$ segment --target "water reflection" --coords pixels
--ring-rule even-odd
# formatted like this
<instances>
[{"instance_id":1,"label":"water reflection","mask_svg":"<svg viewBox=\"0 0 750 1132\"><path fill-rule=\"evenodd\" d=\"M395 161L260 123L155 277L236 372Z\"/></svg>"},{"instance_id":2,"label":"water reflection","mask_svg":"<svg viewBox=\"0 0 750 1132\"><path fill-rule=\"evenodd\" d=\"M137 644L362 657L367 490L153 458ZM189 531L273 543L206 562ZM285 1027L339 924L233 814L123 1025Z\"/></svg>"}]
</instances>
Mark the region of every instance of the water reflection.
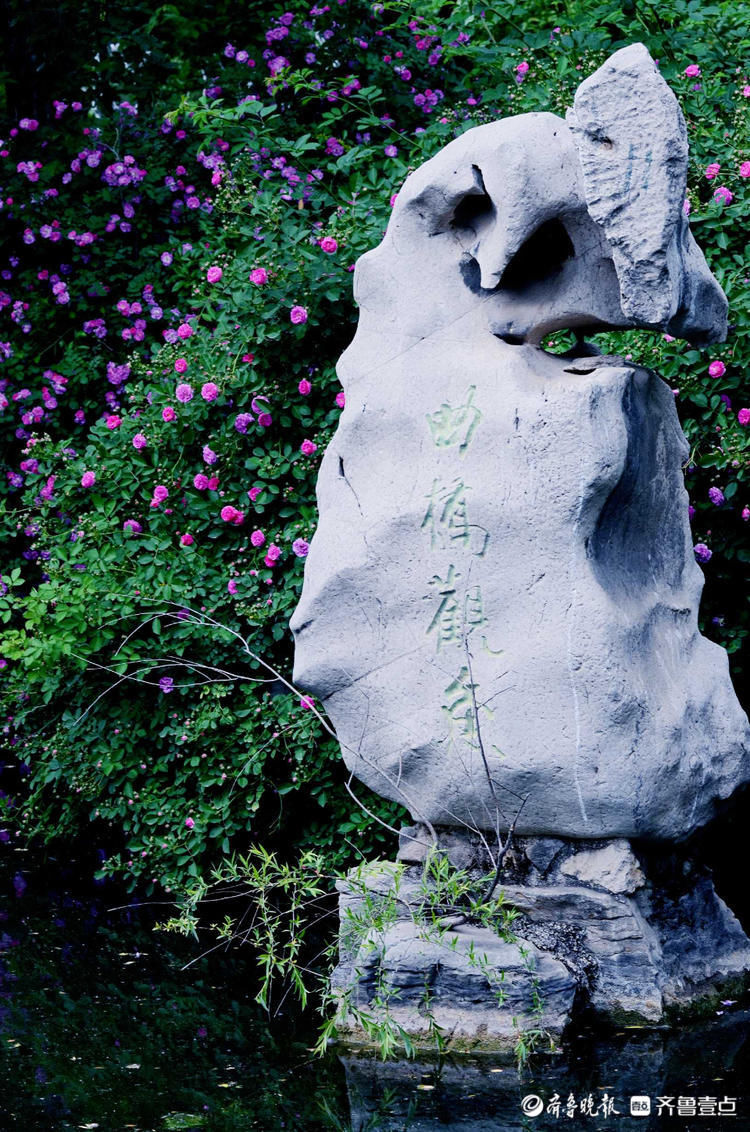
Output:
<instances>
[{"instance_id":1,"label":"water reflection","mask_svg":"<svg viewBox=\"0 0 750 1132\"><path fill-rule=\"evenodd\" d=\"M625 1132L673 1128L688 1132L705 1127L711 1129L750 1129L750 1012L733 1005L712 1021L674 1031L647 1032L630 1028L605 1040L591 1033L582 1035L560 1054L540 1056L533 1067L520 1075L515 1067L486 1055L465 1063L387 1063L347 1054L342 1056L351 1108L351 1132L439 1132L549 1132L553 1129L610 1130Z\"/></svg>"},{"instance_id":2,"label":"water reflection","mask_svg":"<svg viewBox=\"0 0 750 1132\"><path fill-rule=\"evenodd\" d=\"M750 1011L726 1002L721 1016L675 1033L626 1030L606 1041L592 1034L582 1036L561 1054L541 1058L520 1078L514 1066L490 1056L459 1064L386 1063L349 1054L319 1060L311 1054L318 1018L290 1015L270 1023L254 1002L253 959L241 949L216 953L184 971L183 963L195 957L194 944L151 931L156 912L133 904L113 913L122 895L81 880L93 870L47 860L42 868L27 854L15 849L0 857L0 1132L60 1132L87 1127L106 1132L201 1129L207 1132L426 1132L514 1132L521 1129L644 1130L750 1129ZM652 1117L629 1117L630 1096L649 1096L655 1109ZM656 1116L657 1097L673 1097L674 1116ZM540 1098L541 1114L523 1116L523 1097ZM695 1101L695 1116L677 1109L678 1098ZM736 1117L717 1108L727 1098L736 1098ZM698 1112L699 1098L715 1100L715 1112ZM611 1115L601 1109L608 1098L614 1102ZM576 1105L568 1117L569 1097Z\"/></svg>"}]
</instances>

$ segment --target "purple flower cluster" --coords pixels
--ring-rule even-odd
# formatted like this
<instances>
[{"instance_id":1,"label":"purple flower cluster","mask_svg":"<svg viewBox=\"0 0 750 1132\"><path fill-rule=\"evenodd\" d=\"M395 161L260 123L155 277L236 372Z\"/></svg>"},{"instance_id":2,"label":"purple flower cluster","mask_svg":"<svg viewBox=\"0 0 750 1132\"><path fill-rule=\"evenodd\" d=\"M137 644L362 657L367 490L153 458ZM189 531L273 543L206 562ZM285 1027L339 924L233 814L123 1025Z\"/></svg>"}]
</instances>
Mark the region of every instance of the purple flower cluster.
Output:
<instances>
[{"instance_id":1,"label":"purple flower cluster","mask_svg":"<svg viewBox=\"0 0 750 1132\"><path fill-rule=\"evenodd\" d=\"M107 166L102 173L102 178L110 187L125 187L139 184L146 175L146 170L138 167L134 157L128 154L123 157L122 161L118 161Z\"/></svg>"}]
</instances>

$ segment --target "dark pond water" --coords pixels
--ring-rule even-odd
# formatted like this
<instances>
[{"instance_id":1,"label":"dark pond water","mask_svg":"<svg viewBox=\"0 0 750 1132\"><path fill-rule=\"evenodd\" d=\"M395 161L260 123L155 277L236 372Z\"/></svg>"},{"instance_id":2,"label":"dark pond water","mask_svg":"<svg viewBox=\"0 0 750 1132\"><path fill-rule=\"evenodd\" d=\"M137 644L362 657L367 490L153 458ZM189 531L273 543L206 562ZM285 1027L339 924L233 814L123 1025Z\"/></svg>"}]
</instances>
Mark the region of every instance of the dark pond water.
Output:
<instances>
[{"instance_id":1,"label":"dark pond water","mask_svg":"<svg viewBox=\"0 0 750 1132\"><path fill-rule=\"evenodd\" d=\"M750 1011L741 1003L727 1003L711 1021L675 1032L624 1031L607 1037L583 1034L559 1054L542 1056L522 1075L500 1058L487 1057L467 1063L383 1063L337 1051L320 1061L311 1054L315 1021L282 1016L271 1025L254 1002L250 960L239 950L216 952L183 970L194 954L191 944L151 930L155 910L132 907L110 912L116 892L81 882L73 863L53 862L41 872L24 852L4 847L5 859L0 862L0 1130L99 1129L103 1132L205 1129L216 1132L245 1129L282 1130L449 1130L453 1132L501 1132L524 1129L656 1129L692 1132L697 1129L750 1129ZM639 1113L649 1100L651 1115L630 1115L632 1097Z\"/></svg>"}]
</instances>

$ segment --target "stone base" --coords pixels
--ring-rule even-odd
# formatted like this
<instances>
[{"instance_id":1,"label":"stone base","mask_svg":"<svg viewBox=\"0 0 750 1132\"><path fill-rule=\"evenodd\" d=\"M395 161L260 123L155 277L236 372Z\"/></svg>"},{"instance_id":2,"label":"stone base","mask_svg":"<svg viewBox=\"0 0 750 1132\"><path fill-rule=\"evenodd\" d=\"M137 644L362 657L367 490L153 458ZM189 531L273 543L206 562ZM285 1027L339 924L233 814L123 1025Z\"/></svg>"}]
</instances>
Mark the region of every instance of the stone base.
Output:
<instances>
[{"instance_id":1,"label":"stone base","mask_svg":"<svg viewBox=\"0 0 750 1132\"><path fill-rule=\"evenodd\" d=\"M505 905L518 911L510 935L503 939L493 931L441 913L440 905L426 912L421 872L427 839L415 828L403 831L399 856L403 871L389 863L375 863L340 885L340 961L332 979L342 1003L342 1032L355 1040L367 1036L357 1012L376 1018L387 1015L414 1038L429 1039L436 1024L453 1047L512 1046L522 1033L535 1029L558 1039L573 1016L588 1009L611 1023L658 1027L679 1013L714 1008L721 993L736 992L750 981L750 942L733 914L715 892L709 873L672 854L636 853L628 841L576 842L550 838L517 839L500 884ZM466 835L446 830L439 847L456 867L478 875L488 867L480 845Z\"/></svg>"}]
</instances>

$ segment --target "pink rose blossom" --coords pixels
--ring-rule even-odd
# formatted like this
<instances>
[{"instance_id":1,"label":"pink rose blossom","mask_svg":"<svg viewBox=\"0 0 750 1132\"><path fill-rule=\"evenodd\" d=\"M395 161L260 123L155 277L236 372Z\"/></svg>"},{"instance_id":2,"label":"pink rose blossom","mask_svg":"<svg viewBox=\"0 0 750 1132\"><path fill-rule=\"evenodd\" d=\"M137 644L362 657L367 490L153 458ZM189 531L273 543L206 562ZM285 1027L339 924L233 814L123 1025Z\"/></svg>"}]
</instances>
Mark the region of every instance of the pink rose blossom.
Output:
<instances>
[{"instance_id":1,"label":"pink rose blossom","mask_svg":"<svg viewBox=\"0 0 750 1132\"><path fill-rule=\"evenodd\" d=\"M336 252L338 248L338 244L335 238L327 236L322 238L319 242L322 251L328 254L332 254Z\"/></svg>"},{"instance_id":2,"label":"pink rose blossom","mask_svg":"<svg viewBox=\"0 0 750 1132\"><path fill-rule=\"evenodd\" d=\"M219 484L219 480L218 476L211 476L208 481L208 489L212 491L218 490Z\"/></svg>"},{"instance_id":3,"label":"pink rose blossom","mask_svg":"<svg viewBox=\"0 0 750 1132\"><path fill-rule=\"evenodd\" d=\"M725 186L720 186L714 191L713 196L714 200L718 203L726 204L727 205L731 203L733 199L733 193Z\"/></svg>"},{"instance_id":4,"label":"pink rose blossom","mask_svg":"<svg viewBox=\"0 0 750 1132\"><path fill-rule=\"evenodd\" d=\"M214 382L206 382L201 388L201 395L204 400L208 402L214 401L219 396L219 388Z\"/></svg>"},{"instance_id":5,"label":"pink rose blossom","mask_svg":"<svg viewBox=\"0 0 750 1132\"><path fill-rule=\"evenodd\" d=\"M188 361L183 357L177 358L174 364L174 368L177 373L181 374L185 373L188 368Z\"/></svg>"},{"instance_id":6,"label":"pink rose blossom","mask_svg":"<svg viewBox=\"0 0 750 1132\"><path fill-rule=\"evenodd\" d=\"M739 170L739 176L745 179L750 178L750 161L746 161L741 164Z\"/></svg>"},{"instance_id":7,"label":"pink rose blossom","mask_svg":"<svg viewBox=\"0 0 750 1132\"><path fill-rule=\"evenodd\" d=\"M268 428L272 423L272 415L266 412L259 413L258 419L258 425L263 428Z\"/></svg>"},{"instance_id":8,"label":"pink rose blossom","mask_svg":"<svg viewBox=\"0 0 750 1132\"><path fill-rule=\"evenodd\" d=\"M303 696L305 697L301 697L299 702L300 706L303 710L311 710L314 705L314 701L312 697L308 696Z\"/></svg>"},{"instance_id":9,"label":"pink rose blossom","mask_svg":"<svg viewBox=\"0 0 750 1132\"><path fill-rule=\"evenodd\" d=\"M249 274L249 278L252 283L256 285L264 285L268 280L267 269L260 267L258 267L251 270Z\"/></svg>"},{"instance_id":10,"label":"pink rose blossom","mask_svg":"<svg viewBox=\"0 0 750 1132\"><path fill-rule=\"evenodd\" d=\"M90 488L96 483L96 474L92 471L87 471L83 473L81 480L81 486L85 488Z\"/></svg>"},{"instance_id":11,"label":"pink rose blossom","mask_svg":"<svg viewBox=\"0 0 750 1132\"><path fill-rule=\"evenodd\" d=\"M220 514L223 521L232 523L235 525L241 525L244 520L244 513L231 505L227 505L222 508Z\"/></svg>"},{"instance_id":12,"label":"pink rose blossom","mask_svg":"<svg viewBox=\"0 0 750 1132\"><path fill-rule=\"evenodd\" d=\"M169 492L166 486L162 485L158 485L154 487L153 495L153 499L158 503L165 501L168 498Z\"/></svg>"},{"instance_id":13,"label":"pink rose blossom","mask_svg":"<svg viewBox=\"0 0 750 1132\"><path fill-rule=\"evenodd\" d=\"M191 546L194 542L194 538L190 533L186 533L181 536L180 543L184 546Z\"/></svg>"},{"instance_id":14,"label":"pink rose blossom","mask_svg":"<svg viewBox=\"0 0 750 1132\"><path fill-rule=\"evenodd\" d=\"M262 488L258 486L248 489L248 496L253 503L256 501L262 490Z\"/></svg>"},{"instance_id":15,"label":"pink rose blossom","mask_svg":"<svg viewBox=\"0 0 750 1132\"><path fill-rule=\"evenodd\" d=\"M689 64L685 69L684 73L687 77L694 78L701 76L701 71L700 67L696 64Z\"/></svg>"},{"instance_id":16,"label":"pink rose blossom","mask_svg":"<svg viewBox=\"0 0 750 1132\"><path fill-rule=\"evenodd\" d=\"M146 436L142 433L137 433L133 438L132 442L133 446L136 450L140 450L146 447L148 442Z\"/></svg>"},{"instance_id":17,"label":"pink rose blossom","mask_svg":"<svg viewBox=\"0 0 750 1132\"><path fill-rule=\"evenodd\" d=\"M269 546L267 550L267 557L273 561L277 561L281 554L281 548L276 545L272 543Z\"/></svg>"},{"instance_id":18,"label":"pink rose blossom","mask_svg":"<svg viewBox=\"0 0 750 1132\"><path fill-rule=\"evenodd\" d=\"M737 414L739 423L743 426L750 425L750 408L741 408Z\"/></svg>"},{"instance_id":19,"label":"pink rose blossom","mask_svg":"<svg viewBox=\"0 0 750 1132\"><path fill-rule=\"evenodd\" d=\"M528 62L524 60L516 66L515 70L517 74L521 76L525 76L529 69L529 65Z\"/></svg>"},{"instance_id":20,"label":"pink rose blossom","mask_svg":"<svg viewBox=\"0 0 750 1132\"><path fill-rule=\"evenodd\" d=\"M108 430L114 430L120 426L121 422L121 418L116 415L109 415L106 417L105 424Z\"/></svg>"},{"instance_id":21,"label":"pink rose blossom","mask_svg":"<svg viewBox=\"0 0 750 1132\"><path fill-rule=\"evenodd\" d=\"M162 411L162 419L166 422L172 421L176 418L177 414L173 407L167 405Z\"/></svg>"},{"instance_id":22,"label":"pink rose blossom","mask_svg":"<svg viewBox=\"0 0 750 1132\"><path fill-rule=\"evenodd\" d=\"M306 379L302 379L298 385L298 390L301 395L305 396L309 395L312 389L311 383Z\"/></svg>"},{"instance_id":23,"label":"pink rose blossom","mask_svg":"<svg viewBox=\"0 0 750 1132\"><path fill-rule=\"evenodd\" d=\"M189 402L193 398L194 392L192 388L189 384L184 383L177 385L175 392L175 397L180 403L185 404Z\"/></svg>"},{"instance_id":24,"label":"pink rose blossom","mask_svg":"<svg viewBox=\"0 0 750 1132\"><path fill-rule=\"evenodd\" d=\"M344 391L340 391L336 396L335 401L338 406L343 409L345 406L346 400Z\"/></svg>"},{"instance_id":25,"label":"pink rose blossom","mask_svg":"<svg viewBox=\"0 0 750 1132\"><path fill-rule=\"evenodd\" d=\"M713 360L708 367L708 372L711 377L716 378L722 377L726 372L726 365L720 360Z\"/></svg>"},{"instance_id":26,"label":"pink rose blossom","mask_svg":"<svg viewBox=\"0 0 750 1132\"><path fill-rule=\"evenodd\" d=\"M705 173L705 178L709 180L713 179L717 176L719 172L721 167L719 163L713 163L709 164L706 168Z\"/></svg>"},{"instance_id":27,"label":"pink rose blossom","mask_svg":"<svg viewBox=\"0 0 750 1132\"><path fill-rule=\"evenodd\" d=\"M185 827L190 830L194 829L195 824L194 820L190 817L186 817L185 822Z\"/></svg>"},{"instance_id":28,"label":"pink rose blossom","mask_svg":"<svg viewBox=\"0 0 750 1132\"><path fill-rule=\"evenodd\" d=\"M208 477L204 473L199 473L194 476L193 483L195 488L202 491L208 489L209 481Z\"/></svg>"},{"instance_id":29,"label":"pink rose blossom","mask_svg":"<svg viewBox=\"0 0 750 1132\"><path fill-rule=\"evenodd\" d=\"M291 308L290 315L290 319L293 324L296 325L302 324L306 322L308 318L308 313L305 307L296 305Z\"/></svg>"},{"instance_id":30,"label":"pink rose blossom","mask_svg":"<svg viewBox=\"0 0 750 1132\"><path fill-rule=\"evenodd\" d=\"M235 595L237 592L237 583L234 579L230 579L227 584L227 589L230 595Z\"/></svg>"},{"instance_id":31,"label":"pink rose blossom","mask_svg":"<svg viewBox=\"0 0 750 1132\"><path fill-rule=\"evenodd\" d=\"M222 269L217 266L212 266L208 268L206 276L208 282L213 284L221 280L223 273Z\"/></svg>"},{"instance_id":32,"label":"pink rose blossom","mask_svg":"<svg viewBox=\"0 0 750 1132\"><path fill-rule=\"evenodd\" d=\"M261 530L257 529L251 533L250 540L251 544L256 548L261 546L266 542L264 533Z\"/></svg>"},{"instance_id":33,"label":"pink rose blossom","mask_svg":"<svg viewBox=\"0 0 750 1132\"><path fill-rule=\"evenodd\" d=\"M139 534L142 530L141 524L136 520L132 519L128 519L123 522L123 531L125 531L134 534Z\"/></svg>"},{"instance_id":34,"label":"pink rose blossom","mask_svg":"<svg viewBox=\"0 0 750 1132\"><path fill-rule=\"evenodd\" d=\"M178 327L177 332L178 336L182 339L186 339L192 336L194 332L192 326L187 323L183 323Z\"/></svg>"},{"instance_id":35,"label":"pink rose blossom","mask_svg":"<svg viewBox=\"0 0 750 1132\"><path fill-rule=\"evenodd\" d=\"M310 455L317 450L317 445L313 442L308 439L304 439L300 447L300 452L305 455Z\"/></svg>"}]
</instances>

